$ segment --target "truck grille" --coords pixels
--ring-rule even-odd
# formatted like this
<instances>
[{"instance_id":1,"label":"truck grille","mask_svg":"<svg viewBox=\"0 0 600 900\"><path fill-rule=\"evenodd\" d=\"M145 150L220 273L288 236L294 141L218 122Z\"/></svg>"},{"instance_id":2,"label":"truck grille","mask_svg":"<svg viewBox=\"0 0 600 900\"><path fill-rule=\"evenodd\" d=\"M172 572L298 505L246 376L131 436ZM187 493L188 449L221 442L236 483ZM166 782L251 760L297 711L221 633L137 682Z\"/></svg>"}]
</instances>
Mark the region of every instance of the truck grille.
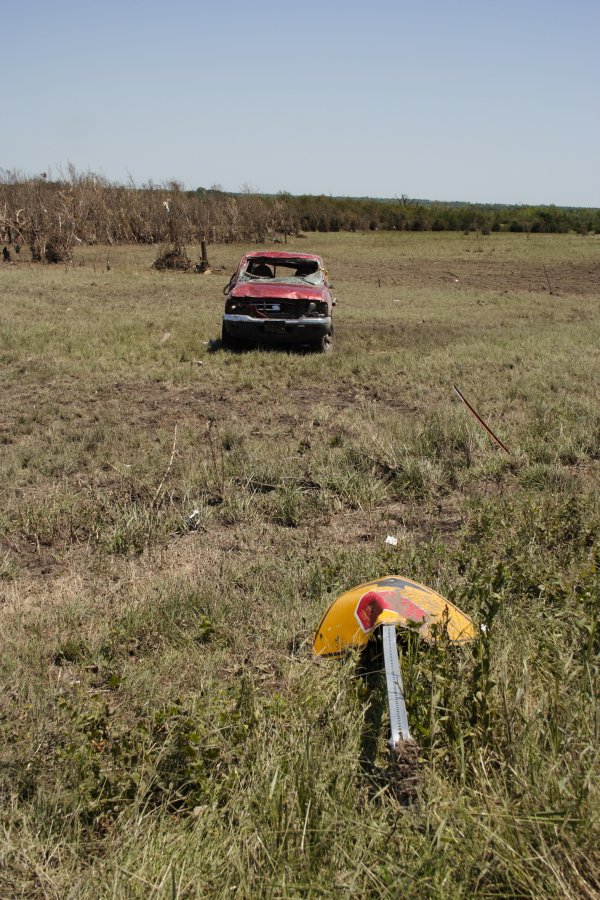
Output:
<instances>
[{"instance_id":1,"label":"truck grille","mask_svg":"<svg viewBox=\"0 0 600 900\"><path fill-rule=\"evenodd\" d=\"M320 308L323 304L306 301L279 300L273 299L258 300L251 298L244 298L237 306L236 312L243 312L249 315L255 315L259 318L282 319L296 319L308 315L312 317L326 315Z\"/></svg>"}]
</instances>

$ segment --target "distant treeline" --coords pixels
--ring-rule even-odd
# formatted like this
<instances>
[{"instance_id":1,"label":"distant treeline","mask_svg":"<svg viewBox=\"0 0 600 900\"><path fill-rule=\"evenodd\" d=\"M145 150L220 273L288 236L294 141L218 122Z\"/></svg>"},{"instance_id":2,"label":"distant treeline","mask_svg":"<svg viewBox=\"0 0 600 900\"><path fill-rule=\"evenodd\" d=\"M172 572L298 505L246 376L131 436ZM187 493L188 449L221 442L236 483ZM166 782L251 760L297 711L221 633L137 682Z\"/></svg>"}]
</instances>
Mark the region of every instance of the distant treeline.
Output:
<instances>
[{"instance_id":1,"label":"distant treeline","mask_svg":"<svg viewBox=\"0 0 600 900\"><path fill-rule=\"evenodd\" d=\"M33 178L0 171L0 242L28 247L34 260L56 262L70 259L75 246L83 244L145 243L192 244L204 239L213 242L262 241L270 234L285 234L297 230L298 224L291 216L291 208L287 199L278 197L265 198L249 193L233 195L218 189L186 191L176 182L159 185L117 185L93 173L79 174L71 166L66 176L52 180L43 175Z\"/></svg>"},{"instance_id":2,"label":"distant treeline","mask_svg":"<svg viewBox=\"0 0 600 900\"><path fill-rule=\"evenodd\" d=\"M92 173L80 174L71 166L65 175L53 180L43 175L33 178L0 170L0 242L28 247L34 260L54 262L70 259L75 245L102 243L168 243L174 245L192 244L204 239L210 242L261 242L279 235L307 232L386 230L421 231L492 231L600 233L600 209L453 204L411 200L406 197L392 200L319 196L262 195L247 191L235 195L216 187L186 192L179 183L137 185L118 185Z\"/></svg>"},{"instance_id":3,"label":"distant treeline","mask_svg":"<svg viewBox=\"0 0 600 900\"><path fill-rule=\"evenodd\" d=\"M600 209L541 206L517 206L461 204L411 200L406 197L394 200L359 198L335 198L324 196L299 196L287 198L294 217L304 231L377 230L425 231L457 231L559 233L574 231L581 234L600 233Z\"/></svg>"}]
</instances>

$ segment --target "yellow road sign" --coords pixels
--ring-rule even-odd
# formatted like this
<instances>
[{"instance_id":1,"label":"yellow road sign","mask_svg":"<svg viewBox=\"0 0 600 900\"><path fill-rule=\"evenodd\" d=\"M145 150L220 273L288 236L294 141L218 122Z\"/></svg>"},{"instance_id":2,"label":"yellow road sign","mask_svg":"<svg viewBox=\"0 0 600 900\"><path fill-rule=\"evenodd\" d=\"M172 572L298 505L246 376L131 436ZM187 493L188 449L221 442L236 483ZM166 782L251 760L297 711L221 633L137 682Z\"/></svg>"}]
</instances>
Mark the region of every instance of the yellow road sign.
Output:
<instances>
[{"instance_id":1,"label":"yellow road sign","mask_svg":"<svg viewBox=\"0 0 600 900\"><path fill-rule=\"evenodd\" d=\"M477 634L472 620L449 601L426 586L400 576L386 576L380 579L358 586L344 593L331 604L317 630L313 648L317 655L337 654L349 648L364 646L377 626L386 624L415 628L426 640L430 632L431 625L442 622L446 616L448 635L452 641L461 642L473 640Z\"/></svg>"}]
</instances>

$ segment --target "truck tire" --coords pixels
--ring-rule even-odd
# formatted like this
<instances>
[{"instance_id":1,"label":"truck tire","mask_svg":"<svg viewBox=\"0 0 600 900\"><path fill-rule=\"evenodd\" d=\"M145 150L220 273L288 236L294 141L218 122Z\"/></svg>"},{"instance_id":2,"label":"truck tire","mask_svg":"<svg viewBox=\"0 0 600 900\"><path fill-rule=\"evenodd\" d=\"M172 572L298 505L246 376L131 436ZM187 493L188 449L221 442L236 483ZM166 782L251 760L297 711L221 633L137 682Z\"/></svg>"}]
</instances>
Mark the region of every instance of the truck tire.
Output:
<instances>
[{"instance_id":1,"label":"truck tire","mask_svg":"<svg viewBox=\"0 0 600 900\"><path fill-rule=\"evenodd\" d=\"M221 341L221 345L223 349L236 350L240 348L240 342L235 338L230 335L226 330L224 324L222 327Z\"/></svg>"},{"instance_id":2,"label":"truck tire","mask_svg":"<svg viewBox=\"0 0 600 900\"><path fill-rule=\"evenodd\" d=\"M324 353L331 352L333 345L333 328L331 331L315 341L311 342L311 351L318 353Z\"/></svg>"}]
</instances>

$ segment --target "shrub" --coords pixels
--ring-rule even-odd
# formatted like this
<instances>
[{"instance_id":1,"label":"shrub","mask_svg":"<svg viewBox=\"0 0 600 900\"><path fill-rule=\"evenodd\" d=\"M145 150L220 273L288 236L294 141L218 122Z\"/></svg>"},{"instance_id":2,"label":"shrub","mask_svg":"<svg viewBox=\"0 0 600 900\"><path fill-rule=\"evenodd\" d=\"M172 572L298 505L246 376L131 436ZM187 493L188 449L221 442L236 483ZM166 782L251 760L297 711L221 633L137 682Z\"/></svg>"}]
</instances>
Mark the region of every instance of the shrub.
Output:
<instances>
[{"instance_id":1,"label":"shrub","mask_svg":"<svg viewBox=\"0 0 600 900\"><path fill-rule=\"evenodd\" d=\"M169 270L188 271L193 268L192 262L183 246L179 245L174 246L166 249L154 262L152 267L160 271Z\"/></svg>"}]
</instances>

